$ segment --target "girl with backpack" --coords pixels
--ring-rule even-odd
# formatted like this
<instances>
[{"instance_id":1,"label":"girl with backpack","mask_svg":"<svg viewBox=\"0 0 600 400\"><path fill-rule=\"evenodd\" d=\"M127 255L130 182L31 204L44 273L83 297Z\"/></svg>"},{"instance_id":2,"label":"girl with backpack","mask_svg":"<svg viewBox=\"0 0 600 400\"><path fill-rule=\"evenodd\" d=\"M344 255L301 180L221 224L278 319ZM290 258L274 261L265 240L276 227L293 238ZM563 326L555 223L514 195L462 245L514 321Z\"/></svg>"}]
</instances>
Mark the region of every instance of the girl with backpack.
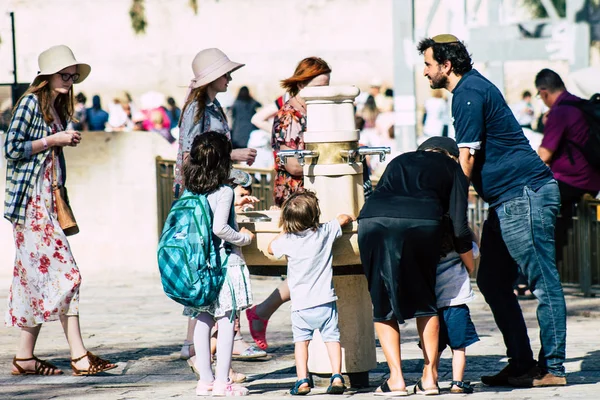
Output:
<instances>
[{"instance_id":1,"label":"girl with backpack","mask_svg":"<svg viewBox=\"0 0 600 400\"><path fill-rule=\"evenodd\" d=\"M220 254L221 266L226 269L225 280L215 301L206 307L198 308L186 307L186 314L197 321L193 336L196 353L195 367L200 376L196 391L197 395L232 396L241 396L248 395L248 391L245 387L235 384L229 379L234 337L234 319L239 311L252 305L252 297L249 273L240 248L250 244L254 238L254 234L245 228L238 230L235 218L233 189L227 185L232 165L231 155L232 147L226 136L216 132L208 132L195 138L188 157L183 167L184 184L187 190L195 194L206 195L209 203L212 217L212 230L215 247ZM211 367L211 354L210 343L211 331L216 322L218 326L217 353L217 361L214 376Z\"/></svg>"},{"instance_id":2,"label":"girl with backpack","mask_svg":"<svg viewBox=\"0 0 600 400\"><path fill-rule=\"evenodd\" d=\"M192 65L194 77L190 82L187 94L183 105L179 124L180 130L178 154L174 173L175 177L174 186L175 199L179 198L185 187L182 174L184 161L191 151L192 143L196 137L210 131L217 132L231 141L231 134L225 113L216 97L218 93L226 92L233 72L245 65L230 60L227 55L217 48L211 48L200 51L194 58ZM239 318L236 322L236 336L234 350L236 358L243 359L266 357L266 352L248 344L244 341L239 331ZM196 352L193 343L193 333L195 329L195 319L189 319L187 335L181 350L181 359L193 359ZM252 165L257 153L255 149L236 149L231 152L231 159L238 163L244 162L248 165ZM231 371L232 379L241 382L245 380L245 375Z\"/></svg>"}]
</instances>

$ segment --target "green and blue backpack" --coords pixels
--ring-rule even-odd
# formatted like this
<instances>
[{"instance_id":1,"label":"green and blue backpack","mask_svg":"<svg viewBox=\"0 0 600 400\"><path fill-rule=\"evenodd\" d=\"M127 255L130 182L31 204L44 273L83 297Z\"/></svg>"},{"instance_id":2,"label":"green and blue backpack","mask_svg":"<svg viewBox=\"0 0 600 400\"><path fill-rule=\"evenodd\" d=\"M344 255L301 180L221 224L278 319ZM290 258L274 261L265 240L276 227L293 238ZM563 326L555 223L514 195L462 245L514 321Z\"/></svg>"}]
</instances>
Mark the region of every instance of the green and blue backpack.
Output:
<instances>
[{"instance_id":1,"label":"green and blue backpack","mask_svg":"<svg viewBox=\"0 0 600 400\"><path fill-rule=\"evenodd\" d=\"M199 195L186 190L181 197L173 205L168 215L159 241L157 254L159 270L164 291L168 297L185 306L197 308L211 305L217 298L226 276L226 269L222 265L219 252L215 247L212 230L212 216L209 203L206 195Z\"/></svg>"}]
</instances>

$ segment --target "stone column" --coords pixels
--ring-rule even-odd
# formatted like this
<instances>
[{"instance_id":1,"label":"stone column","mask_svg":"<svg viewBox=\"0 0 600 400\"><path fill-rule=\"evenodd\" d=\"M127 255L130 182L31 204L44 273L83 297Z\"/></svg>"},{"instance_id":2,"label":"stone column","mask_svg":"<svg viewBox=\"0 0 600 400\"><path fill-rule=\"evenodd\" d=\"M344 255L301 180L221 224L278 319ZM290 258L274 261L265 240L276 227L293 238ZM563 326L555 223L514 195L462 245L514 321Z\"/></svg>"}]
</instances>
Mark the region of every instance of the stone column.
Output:
<instances>
[{"instance_id":1,"label":"stone column","mask_svg":"<svg viewBox=\"0 0 600 400\"><path fill-rule=\"evenodd\" d=\"M340 154L340 150L358 149L358 132L355 128L353 101L360 91L353 86L335 87L306 87L301 93L307 104L307 131L304 136L306 149L319 152L318 157L307 159L307 163L304 167L304 187L318 193L323 222L331 220L341 213L357 216L364 203L362 163L358 162L349 164L347 159ZM367 287L367 282L362 272L357 242L357 222L344 229L344 235L336 242L334 256L334 284L338 300L339 323L342 351L342 372L350 378L349 384L355 387L368 386L368 371L376 367L375 341L372 317L372 306ZM317 332L309 348L309 371L314 375L331 375L331 370L327 350L319 334Z\"/></svg>"}]
</instances>

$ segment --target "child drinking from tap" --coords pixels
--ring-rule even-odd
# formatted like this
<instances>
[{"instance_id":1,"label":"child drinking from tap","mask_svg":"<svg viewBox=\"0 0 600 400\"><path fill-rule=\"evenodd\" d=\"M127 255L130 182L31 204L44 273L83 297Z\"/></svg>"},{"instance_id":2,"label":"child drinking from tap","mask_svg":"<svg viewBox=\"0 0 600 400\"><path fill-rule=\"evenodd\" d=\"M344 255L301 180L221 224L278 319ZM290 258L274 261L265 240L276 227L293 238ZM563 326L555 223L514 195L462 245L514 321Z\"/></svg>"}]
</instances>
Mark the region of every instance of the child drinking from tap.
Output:
<instances>
[{"instance_id":1,"label":"child drinking from tap","mask_svg":"<svg viewBox=\"0 0 600 400\"><path fill-rule=\"evenodd\" d=\"M297 381L290 391L291 395L305 395L311 391L308 376L308 346L315 330L319 330L327 349L332 369L332 375L327 394L343 394L346 388L341 372L341 351L335 291L333 285L332 272L332 249L334 241L342 236L341 228L355 220L351 216L342 214L328 223L320 224L320 210L317 197L312 191L300 191L292 194L282 205L280 224L282 231L269 245L268 252L278 258L286 255L288 263L287 274L291 296L292 308L291 316L297 374Z\"/></svg>"}]
</instances>

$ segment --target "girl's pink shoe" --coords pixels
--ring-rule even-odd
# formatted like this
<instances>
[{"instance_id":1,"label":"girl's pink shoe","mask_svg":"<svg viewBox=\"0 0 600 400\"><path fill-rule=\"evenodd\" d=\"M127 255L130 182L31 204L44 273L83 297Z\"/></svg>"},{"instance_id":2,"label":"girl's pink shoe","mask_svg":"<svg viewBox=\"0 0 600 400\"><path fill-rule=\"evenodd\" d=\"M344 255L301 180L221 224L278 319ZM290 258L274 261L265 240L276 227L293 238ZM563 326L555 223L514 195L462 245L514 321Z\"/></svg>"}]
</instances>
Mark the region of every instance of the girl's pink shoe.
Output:
<instances>
[{"instance_id":1,"label":"girl's pink shoe","mask_svg":"<svg viewBox=\"0 0 600 400\"><path fill-rule=\"evenodd\" d=\"M217 381L213 382L212 395L214 397L222 396L225 397L241 396L245 396L249 395L249 390L243 386L235 384L229 380L228 382L221 382Z\"/></svg>"},{"instance_id":2,"label":"girl's pink shoe","mask_svg":"<svg viewBox=\"0 0 600 400\"><path fill-rule=\"evenodd\" d=\"M258 347L262 350L267 350L268 346L266 339L266 333L267 325L269 321L268 319L263 319L257 315L256 310L256 306L246 309L246 313L249 324L249 330L252 337ZM253 321L258 320L263 323L263 330L257 330L253 329Z\"/></svg>"},{"instance_id":3,"label":"girl's pink shoe","mask_svg":"<svg viewBox=\"0 0 600 400\"><path fill-rule=\"evenodd\" d=\"M198 381L198 383L196 389L196 395L201 396L209 396L213 390L214 382L206 382Z\"/></svg>"}]
</instances>

